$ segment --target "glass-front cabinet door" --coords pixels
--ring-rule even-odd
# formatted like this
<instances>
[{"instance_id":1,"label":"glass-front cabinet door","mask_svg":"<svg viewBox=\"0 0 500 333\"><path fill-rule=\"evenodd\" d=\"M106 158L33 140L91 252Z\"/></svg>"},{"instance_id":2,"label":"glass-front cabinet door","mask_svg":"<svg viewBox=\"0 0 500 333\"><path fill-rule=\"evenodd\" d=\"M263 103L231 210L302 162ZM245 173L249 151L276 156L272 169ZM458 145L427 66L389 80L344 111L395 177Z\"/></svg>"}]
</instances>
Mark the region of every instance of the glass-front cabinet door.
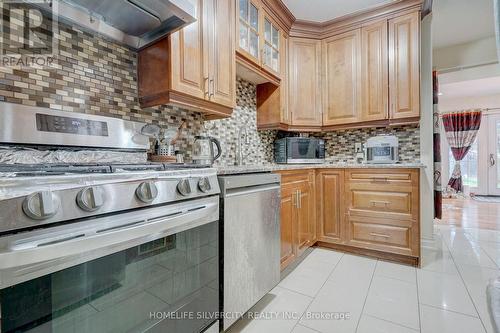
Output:
<instances>
[{"instance_id":1,"label":"glass-front cabinet door","mask_svg":"<svg viewBox=\"0 0 500 333\"><path fill-rule=\"evenodd\" d=\"M260 8L258 2L249 0L238 0L238 10L239 14L238 25L238 49L248 57L253 58L254 62L260 63L259 55L260 45L259 38L260 40Z\"/></svg>"},{"instance_id":2,"label":"glass-front cabinet door","mask_svg":"<svg viewBox=\"0 0 500 333\"><path fill-rule=\"evenodd\" d=\"M264 32L263 34L264 38L262 54L262 66L278 75L280 74L280 29L274 24L272 20L264 15Z\"/></svg>"}]
</instances>

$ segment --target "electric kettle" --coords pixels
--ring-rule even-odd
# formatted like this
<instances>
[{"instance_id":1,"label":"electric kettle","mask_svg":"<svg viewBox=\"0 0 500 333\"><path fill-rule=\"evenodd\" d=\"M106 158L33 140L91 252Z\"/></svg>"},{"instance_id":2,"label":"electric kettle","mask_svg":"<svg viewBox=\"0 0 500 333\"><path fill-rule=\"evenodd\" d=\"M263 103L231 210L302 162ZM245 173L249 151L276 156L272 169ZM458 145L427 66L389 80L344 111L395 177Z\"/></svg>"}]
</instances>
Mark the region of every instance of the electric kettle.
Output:
<instances>
[{"instance_id":1,"label":"electric kettle","mask_svg":"<svg viewBox=\"0 0 500 333\"><path fill-rule=\"evenodd\" d=\"M219 140L213 137L205 136L195 136L195 140L193 144L193 149L192 156L193 163L203 165L212 165L215 160L221 156L222 151L221 146ZM217 148L217 153L215 156L213 147L214 143Z\"/></svg>"}]
</instances>

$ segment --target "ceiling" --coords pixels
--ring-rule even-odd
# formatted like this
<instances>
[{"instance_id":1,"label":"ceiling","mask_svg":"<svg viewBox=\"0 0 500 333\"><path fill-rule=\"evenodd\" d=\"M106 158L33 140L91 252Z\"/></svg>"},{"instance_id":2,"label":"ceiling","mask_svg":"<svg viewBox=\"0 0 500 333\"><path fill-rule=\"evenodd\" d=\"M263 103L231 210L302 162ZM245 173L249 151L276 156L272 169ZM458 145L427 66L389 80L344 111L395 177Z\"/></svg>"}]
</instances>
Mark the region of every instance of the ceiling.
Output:
<instances>
[{"instance_id":1,"label":"ceiling","mask_svg":"<svg viewBox=\"0 0 500 333\"><path fill-rule=\"evenodd\" d=\"M433 38L433 48L440 48L458 44L462 44L494 35L494 19L493 0L433 0L433 16L432 20Z\"/></svg>"},{"instance_id":2,"label":"ceiling","mask_svg":"<svg viewBox=\"0 0 500 333\"><path fill-rule=\"evenodd\" d=\"M297 19L316 22L324 22L371 7L398 0L282 0Z\"/></svg>"},{"instance_id":3,"label":"ceiling","mask_svg":"<svg viewBox=\"0 0 500 333\"><path fill-rule=\"evenodd\" d=\"M457 82L453 83L443 84L440 85L439 90L442 95L439 100L453 99L454 98L487 96L490 95L500 94L500 77L490 77L481 79Z\"/></svg>"}]
</instances>

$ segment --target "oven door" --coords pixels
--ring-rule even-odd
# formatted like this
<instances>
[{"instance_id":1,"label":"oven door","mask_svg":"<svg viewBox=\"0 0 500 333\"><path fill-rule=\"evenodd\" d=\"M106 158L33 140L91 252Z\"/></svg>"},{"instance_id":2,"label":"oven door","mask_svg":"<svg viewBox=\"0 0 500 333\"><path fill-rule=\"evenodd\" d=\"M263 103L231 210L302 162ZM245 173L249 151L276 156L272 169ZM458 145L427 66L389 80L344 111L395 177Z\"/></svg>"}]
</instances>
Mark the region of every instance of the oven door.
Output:
<instances>
[{"instance_id":1,"label":"oven door","mask_svg":"<svg viewBox=\"0 0 500 333\"><path fill-rule=\"evenodd\" d=\"M0 238L0 284L1 332L166 332L200 332L216 321L219 308L219 280L218 234L219 198L215 196L207 198L142 210L35 231Z\"/></svg>"}]
</instances>

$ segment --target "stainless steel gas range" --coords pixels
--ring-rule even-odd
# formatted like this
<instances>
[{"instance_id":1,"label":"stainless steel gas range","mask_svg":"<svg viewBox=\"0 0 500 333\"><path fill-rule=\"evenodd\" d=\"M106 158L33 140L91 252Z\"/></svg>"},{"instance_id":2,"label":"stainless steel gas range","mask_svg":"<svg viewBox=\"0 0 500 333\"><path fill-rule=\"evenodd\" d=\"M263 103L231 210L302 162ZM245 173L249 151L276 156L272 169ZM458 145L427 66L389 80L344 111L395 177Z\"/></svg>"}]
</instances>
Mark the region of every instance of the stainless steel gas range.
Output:
<instances>
[{"instance_id":1,"label":"stainless steel gas range","mask_svg":"<svg viewBox=\"0 0 500 333\"><path fill-rule=\"evenodd\" d=\"M0 166L0 332L200 332L216 324L219 307L219 187L215 170L182 165L105 163L87 160L85 164L4 164ZM111 135L136 136L136 124L109 125L108 118L89 116L80 119L78 115L36 108L30 117L29 111L21 112L27 133L16 135L14 142L3 142L18 148L25 144L31 145L45 135L52 135L50 146L61 146L70 141L73 148L86 149L89 141L94 150L101 141L87 138L101 133L103 147L108 147L107 140ZM124 149L130 154L130 142L138 143L131 138L123 141L115 141L113 149ZM40 118L45 122L57 120L58 125L35 126ZM132 148L138 152L145 151L147 145ZM107 132L95 131L96 124ZM37 133L51 128L53 132ZM0 124L5 125L7 120L2 118ZM16 113L8 113L13 120ZM91 130L80 127L91 126Z\"/></svg>"}]
</instances>

